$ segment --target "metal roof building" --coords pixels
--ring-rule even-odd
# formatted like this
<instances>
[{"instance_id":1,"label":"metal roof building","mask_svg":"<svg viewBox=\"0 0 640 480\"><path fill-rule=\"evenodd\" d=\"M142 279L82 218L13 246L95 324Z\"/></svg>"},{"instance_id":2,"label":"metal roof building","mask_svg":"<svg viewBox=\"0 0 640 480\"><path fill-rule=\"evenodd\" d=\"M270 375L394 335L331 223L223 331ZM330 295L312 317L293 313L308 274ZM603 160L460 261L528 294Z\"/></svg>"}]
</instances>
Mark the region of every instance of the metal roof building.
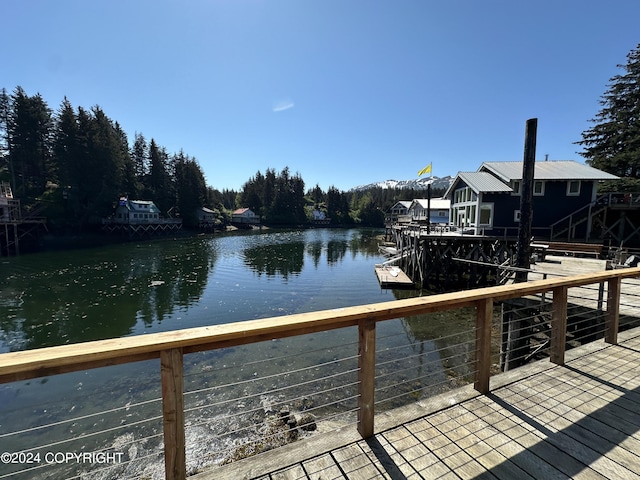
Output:
<instances>
[{"instance_id":1,"label":"metal roof building","mask_svg":"<svg viewBox=\"0 0 640 480\"><path fill-rule=\"evenodd\" d=\"M457 178L459 178L475 192L477 193L484 192L491 192L495 193L500 192L512 192L512 188L490 173L484 171L482 172L459 172ZM450 198L451 193L456 186L457 182L453 181L443 196L443 198Z\"/></svg>"},{"instance_id":2,"label":"metal roof building","mask_svg":"<svg viewBox=\"0 0 640 480\"><path fill-rule=\"evenodd\" d=\"M617 176L602 171L584 164L574 161L540 161L535 163L534 176L534 180L586 180L590 181L605 180L618 180ZM488 171L507 182L522 179L523 165L523 161L516 161L512 162L484 162L479 168L477 172Z\"/></svg>"}]
</instances>

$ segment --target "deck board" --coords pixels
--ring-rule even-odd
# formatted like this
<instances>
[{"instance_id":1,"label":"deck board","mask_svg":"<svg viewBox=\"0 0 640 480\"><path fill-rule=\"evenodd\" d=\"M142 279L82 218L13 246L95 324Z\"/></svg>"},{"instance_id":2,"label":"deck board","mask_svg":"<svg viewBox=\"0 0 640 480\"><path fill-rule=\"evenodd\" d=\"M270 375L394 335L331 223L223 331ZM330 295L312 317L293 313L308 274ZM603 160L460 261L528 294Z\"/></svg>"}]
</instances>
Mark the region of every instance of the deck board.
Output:
<instances>
[{"instance_id":1,"label":"deck board","mask_svg":"<svg viewBox=\"0 0 640 480\"><path fill-rule=\"evenodd\" d=\"M308 478L312 480L337 480L346 478L331 455L327 454L307 461L303 463L305 471L308 473Z\"/></svg>"},{"instance_id":2,"label":"deck board","mask_svg":"<svg viewBox=\"0 0 640 480\"><path fill-rule=\"evenodd\" d=\"M388 425L389 413L385 414L385 428L369 440L353 439L337 447L315 453L310 449L302 459L286 457L286 450L264 458L263 464L280 465L271 472L261 472L256 467L260 458L247 459L194 476L195 480L250 478L327 480L332 479L366 480L381 479L518 479L640 480L640 346L640 329L622 333L619 345L584 346L571 351L565 366L545 366L539 369L522 368L525 373L519 380L499 381L489 394L463 397L455 405L444 407L439 400L431 412L411 419L399 413L402 424Z\"/></svg>"}]
</instances>

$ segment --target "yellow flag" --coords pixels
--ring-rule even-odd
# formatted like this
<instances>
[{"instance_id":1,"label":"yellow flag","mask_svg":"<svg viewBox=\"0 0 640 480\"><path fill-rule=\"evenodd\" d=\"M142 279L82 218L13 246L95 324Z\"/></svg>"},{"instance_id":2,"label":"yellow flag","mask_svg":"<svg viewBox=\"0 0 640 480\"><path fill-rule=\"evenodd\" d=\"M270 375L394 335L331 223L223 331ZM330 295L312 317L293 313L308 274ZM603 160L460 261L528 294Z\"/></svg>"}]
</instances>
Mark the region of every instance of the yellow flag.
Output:
<instances>
[{"instance_id":1,"label":"yellow flag","mask_svg":"<svg viewBox=\"0 0 640 480\"><path fill-rule=\"evenodd\" d=\"M419 176L423 175L427 173L431 173L432 169L432 163L429 163L426 167L419 171L418 174Z\"/></svg>"}]
</instances>

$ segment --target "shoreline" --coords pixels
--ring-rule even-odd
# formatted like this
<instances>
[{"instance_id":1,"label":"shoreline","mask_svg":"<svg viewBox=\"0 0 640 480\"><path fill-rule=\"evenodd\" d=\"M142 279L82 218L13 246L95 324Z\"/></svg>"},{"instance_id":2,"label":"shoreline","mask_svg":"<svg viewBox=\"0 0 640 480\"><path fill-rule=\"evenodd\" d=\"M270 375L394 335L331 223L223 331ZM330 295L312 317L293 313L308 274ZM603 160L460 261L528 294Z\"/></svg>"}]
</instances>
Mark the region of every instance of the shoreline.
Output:
<instances>
[{"instance_id":1,"label":"shoreline","mask_svg":"<svg viewBox=\"0 0 640 480\"><path fill-rule=\"evenodd\" d=\"M349 225L341 224L337 225L316 226L312 225L282 225L274 226L262 225L256 228L245 229L230 225L213 231L205 232L185 229L165 235L151 235L142 237L130 238L118 235L112 235L99 231L87 231L79 233L61 233L49 232L41 236L38 241L23 250L20 255L37 253L70 251L136 242L143 242L161 240L174 240L184 238L219 235L240 232L267 231L275 229L290 230L303 230L319 228L334 229L357 228L367 228L376 229L380 227L364 227L356 225ZM2 258L9 258L3 255Z\"/></svg>"}]
</instances>

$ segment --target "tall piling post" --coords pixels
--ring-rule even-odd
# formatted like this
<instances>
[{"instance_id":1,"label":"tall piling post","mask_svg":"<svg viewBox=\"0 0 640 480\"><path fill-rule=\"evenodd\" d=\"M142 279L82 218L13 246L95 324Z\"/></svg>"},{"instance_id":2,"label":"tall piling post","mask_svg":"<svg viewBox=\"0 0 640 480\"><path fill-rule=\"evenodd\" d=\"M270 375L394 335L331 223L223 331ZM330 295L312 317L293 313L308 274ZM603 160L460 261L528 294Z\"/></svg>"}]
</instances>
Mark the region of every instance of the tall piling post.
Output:
<instances>
[{"instance_id":1,"label":"tall piling post","mask_svg":"<svg viewBox=\"0 0 640 480\"><path fill-rule=\"evenodd\" d=\"M523 167L522 179L520 193L521 197L520 202L520 224L518 232L518 240L516 266L527 270L530 266L531 243L533 208L533 191L536 147L537 125L537 118L527 120L526 124ZM527 271L518 271L516 274L516 282L527 282Z\"/></svg>"},{"instance_id":2,"label":"tall piling post","mask_svg":"<svg viewBox=\"0 0 640 480\"><path fill-rule=\"evenodd\" d=\"M537 125L537 119L533 118L526 121L522 182L520 184L520 221L516 257L516 267L523 269L516 272L515 283L525 282L529 279L527 271L530 265L533 206L533 191L536 147ZM526 307L527 303L523 300L519 302L515 299L503 305L502 321L503 325L503 339L502 348L503 370L506 371L522 365L527 352L531 322L528 314L531 310Z\"/></svg>"}]
</instances>

